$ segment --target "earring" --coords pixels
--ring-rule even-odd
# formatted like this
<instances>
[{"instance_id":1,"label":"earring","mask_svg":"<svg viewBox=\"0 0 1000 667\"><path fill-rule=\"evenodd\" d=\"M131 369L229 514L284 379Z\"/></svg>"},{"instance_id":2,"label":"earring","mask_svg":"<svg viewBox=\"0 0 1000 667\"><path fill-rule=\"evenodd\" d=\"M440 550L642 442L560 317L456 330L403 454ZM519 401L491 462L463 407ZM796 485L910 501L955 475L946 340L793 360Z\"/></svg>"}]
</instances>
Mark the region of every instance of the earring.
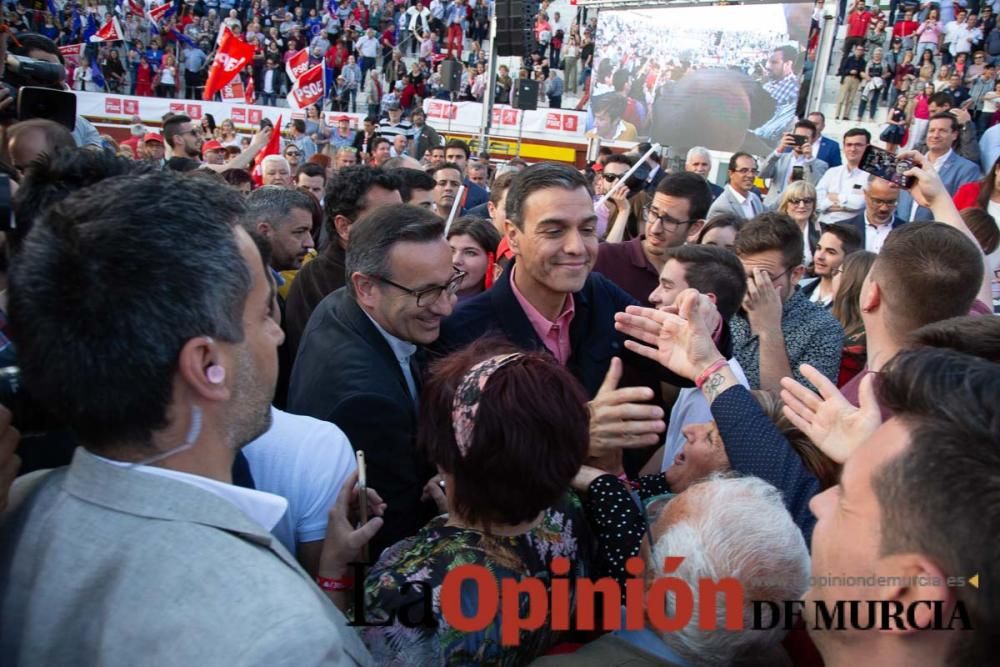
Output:
<instances>
[{"instance_id":1,"label":"earring","mask_svg":"<svg viewBox=\"0 0 1000 667\"><path fill-rule=\"evenodd\" d=\"M213 364L206 369L206 377L211 384L221 384L225 378L225 369L221 366Z\"/></svg>"}]
</instances>

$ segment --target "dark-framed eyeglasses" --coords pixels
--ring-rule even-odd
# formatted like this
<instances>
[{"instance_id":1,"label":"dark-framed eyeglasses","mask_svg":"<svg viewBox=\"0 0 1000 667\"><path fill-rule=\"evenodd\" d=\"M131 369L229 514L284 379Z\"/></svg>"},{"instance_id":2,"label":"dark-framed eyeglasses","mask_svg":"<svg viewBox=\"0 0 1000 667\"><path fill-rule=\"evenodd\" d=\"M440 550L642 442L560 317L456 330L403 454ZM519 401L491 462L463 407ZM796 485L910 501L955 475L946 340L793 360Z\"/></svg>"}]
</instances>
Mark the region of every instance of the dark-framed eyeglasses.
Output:
<instances>
[{"instance_id":1,"label":"dark-framed eyeglasses","mask_svg":"<svg viewBox=\"0 0 1000 667\"><path fill-rule=\"evenodd\" d=\"M622 176L622 174L601 173L601 175L605 182L612 183L618 181Z\"/></svg>"},{"instance_id":2,"label":"dark-framed eyeglasses","mask_svg":"<svg viewBox=\"0 0 1000 667\"><path fill-rule=\"evenodd\" d=\"M299 157L303 154L302 153L298 151L286 151L284 154L287 156Z\"/></svg>"},{"instance_id":3,"label":"dark-framed eyeglasses","mask_svg":"<svg viewBox=\"0 0 1000 667\"><path fill-rule=\"evenodd\" d=\"M759 174L760 170L756 167L746 167L742 168L739 168L732 170L736 173L743 175L751 174L755 175Z\"/></svg>"},{"instance_id":4,"label":"dark-framed eyeglasses","mask_svg":"<svg viewBox=\"0 0 1000 667\"><path fill-rule=\"evenodd\" d=\"M682 225L691 224L696 220L686 220L680 221L673 218L671 216L654 211L651 206L648 205L643 208L643 215L647 222L647 224L651 226L657 223L661 225L664 230L673 231Z\"/></svg>"},{"instance_id":5,"label":"dark-framed eyeglasses","mask_svg":"<svg viewBox=\"0 0 1000 667\"><path fill-rule=\"evenodd\" d=\"M375 279L398 289L416 298L417 307L426 307L436 303L445 292L449 296L456 294L462 281L467 276L466 272L456 270L451 279L444 285L433 286L420 290L413 290L381 276L374 276Z\"/></svg>"},{"instance_id":6,"label":"dark-framed eyeglasses","mask_svg":"<svg viewBox=\"0 0 1000 667\"><path fill-rule=\"evenodd\" d=\"M807 197L802 198L790 198L788 201L789 205L796 205L807 204L811 205L815 204L816 200L815 198Z\"/></svg>"}]
</instances>

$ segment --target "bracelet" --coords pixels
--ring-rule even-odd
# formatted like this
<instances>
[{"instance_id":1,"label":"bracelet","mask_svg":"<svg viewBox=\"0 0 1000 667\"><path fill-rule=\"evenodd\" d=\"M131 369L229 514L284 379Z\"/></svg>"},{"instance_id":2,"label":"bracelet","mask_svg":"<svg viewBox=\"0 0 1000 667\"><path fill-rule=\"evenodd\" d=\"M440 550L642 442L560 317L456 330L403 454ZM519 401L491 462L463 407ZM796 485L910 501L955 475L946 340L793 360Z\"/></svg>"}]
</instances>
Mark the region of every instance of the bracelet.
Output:
<instances>
[{"instance_id":1,"label":"bracelet","mask_svg":"<svg viewBox=\"0 0 1000 667\"><path fill-rule=\"evenodd\" d=\"M710 376L724 366L728 366L728 362L726 359L722 358L713 363L700 374L694 381L696 387L700 390L707 381Z\"/></svg>"},{"instance_id":2,"label":"bracelet","mask_svg":"<svg viewBox=\"0 0 1000 667\"><path fill-rule=\"evenodd\" d=\"M325 591L340 591L352 589L354 585L354 580L352 577L330 578L319 576L316 577L317 584Z\"/></svg>"}]
</instances>

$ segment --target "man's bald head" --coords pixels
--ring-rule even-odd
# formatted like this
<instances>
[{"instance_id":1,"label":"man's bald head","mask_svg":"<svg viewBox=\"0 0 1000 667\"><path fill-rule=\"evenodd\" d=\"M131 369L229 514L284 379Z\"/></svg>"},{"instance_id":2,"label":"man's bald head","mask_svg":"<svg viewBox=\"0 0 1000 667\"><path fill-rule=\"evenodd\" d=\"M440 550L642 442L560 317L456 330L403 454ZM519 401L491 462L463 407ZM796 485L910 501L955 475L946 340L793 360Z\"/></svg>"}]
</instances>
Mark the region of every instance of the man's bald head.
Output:
<instances>
[{"instance_id":1,"label":"man's bald head","mask_svg":"<svg viewBox=\"0 0 1000 667\"><path fill-rule=\"evenodd\" d=\"M32 119L16 123L8 129L8 148L13 164L18 171L23 171L30 163L43 154L51 156L58 149L72 150L76 147L76 143L68 129L62 125L53 121L44 119Z\"/></svg>"}]
</instances>

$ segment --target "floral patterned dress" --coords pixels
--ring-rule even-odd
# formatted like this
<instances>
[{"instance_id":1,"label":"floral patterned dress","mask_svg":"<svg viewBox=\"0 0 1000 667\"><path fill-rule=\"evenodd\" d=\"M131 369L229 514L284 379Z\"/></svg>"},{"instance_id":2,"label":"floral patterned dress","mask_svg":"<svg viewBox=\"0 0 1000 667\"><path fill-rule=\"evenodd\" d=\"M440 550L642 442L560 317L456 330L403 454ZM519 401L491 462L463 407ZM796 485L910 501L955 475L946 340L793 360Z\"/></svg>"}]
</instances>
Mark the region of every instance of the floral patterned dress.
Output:
<instances>
[{"instance_id":1,"label":"floral patterned dress","mask_svg":"<svg viewBox=\"0 0 1000 667\"><path fill-rule=\"evenodd\" d=\"M459 566L472 564L485 567L496 576L499 588L501 579L535 577L549 584L551 559L561 555L572 562L569 577L588 576L592 547L592 538L580 500L575 494L568 494L545 513L539 525L527 533L513 537L490 536L478 531L445 525L445 516L436 518L414 536L401 541L384 551L377 564L368 572L365 583L366 603L365 615L369 623L376 623L392 614L393 624L359 628L361 636L378 665L523 665L565 639L560 633L552 631L546 621L539 630L521 632L518 646L502 646L500 614L482 631L470 633L462 632L449 626L440 609L441 586L446 573ZM466 617L473 617L478 606L476 583L465 582L462 587L461 606ZM423 586L413 586L411 582L423 582L431 590L430 609L437 627L428 627L418 622L424 612ZM522 600L521 617L526 615L526 595Z\"/></svg>"}]
</instances>

